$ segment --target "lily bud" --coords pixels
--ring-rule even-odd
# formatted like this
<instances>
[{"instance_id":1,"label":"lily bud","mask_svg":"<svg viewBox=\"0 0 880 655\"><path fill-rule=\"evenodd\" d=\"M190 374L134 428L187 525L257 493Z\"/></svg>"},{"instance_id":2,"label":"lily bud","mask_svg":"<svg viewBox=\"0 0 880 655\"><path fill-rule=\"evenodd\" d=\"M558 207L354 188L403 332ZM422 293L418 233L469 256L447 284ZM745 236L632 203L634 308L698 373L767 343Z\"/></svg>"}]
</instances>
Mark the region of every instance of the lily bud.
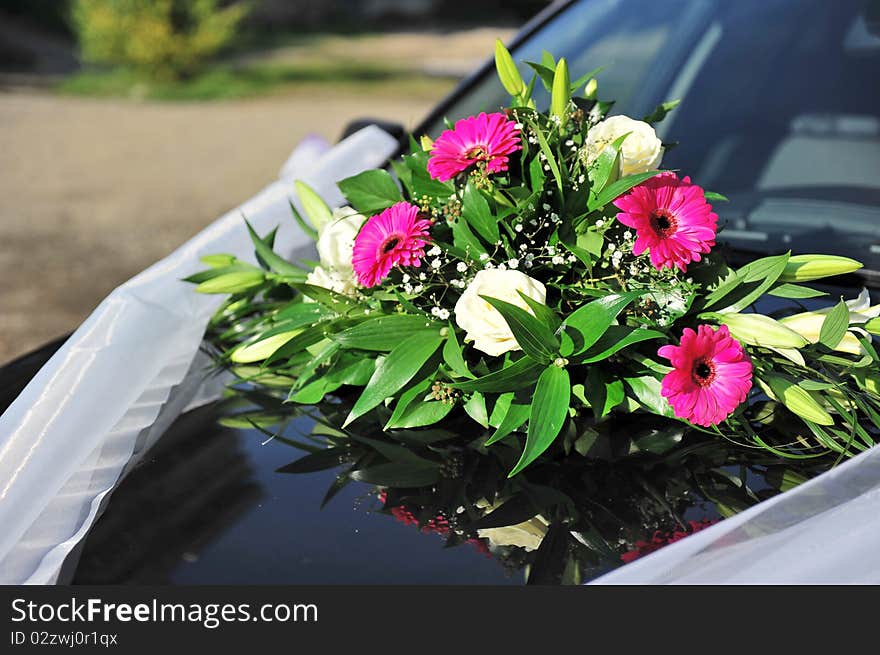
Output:
<instances>
[{"instance_id":1,"label":"lily bud","mask_svg":"<svg viewBox=\"0 0 880 655\"><path fill-rule=\"evenodd\" d=\"M780 375L769 373L757 378L759 385L767 395L784 404L790 411L803 418L819 425L834 425L834 418L814 399L810 393L796 384L790 379Z\"/></svg>"},{"instance_id":2,"label":"lily bud","mask_svg":"<svg viewBox=\"0 0 880 655\"><path fill-rule=\"evenodd\" d=\"M590 99L595 99L598 85L596 78L591 78L587 83L585 87L584 94L585 98Z\"/></svg>"},{"instance_id":3,"label":"lily bud","mask_svg":"<svg viewBox=\"0 0 880 655\"><path fill-rule=\"evenodd\" d=\"M728 327L732 336L742 342L750 345L771 348L794 349L805 346L808 342L801 334L783 325L779 322L765 315L748 313L723 314L720 321Z\"/></svg>"},{"instance_id":4,"label":"lily bud","mask_svg":"<svg viewBox=\"0 0 880 655\"><path fill-rule=\"evenodd\" d=\"M505 89L510 95L515 97L520 96L526 91L526 86L509 52L500 39L497 39L495 45L495 60L497 72L500 80Z\"/></svg>"},{"instance_id":5,"label":"lily bud","mask_svg":"<svg viewBox=\"0 0 880 655\"><path fill-rule=\"evenodd\" d=\"M862 263L846 257L816 254L807 254L805 255L797 255L790 257L779 279L782 282L804 282L853 272L863 267Z\"/></svg>"},{"instance_id":6,"label":"lily bud","mask_svg":"<svg viewBox=\"0 0 880 655\"><path fill-rule=\"evenodd\" d=\"M565 58L561 58L557 63L554 75L551 94L551 115L559 120L560 124L564 124L568 116L569 105L571 98L570 77L567 63Z\"/></svg>"},{"instance_id":7,"label":"lily bud","mask_svg":"<svg viewBox=\"0 0 880 655\"><path fill-rule=\"evenodd\" d=\"M780 323L801 335L811 343L818 343L823 322L833 307L828 307L819 310L804 312L780 319ZM845 302L849 310L849 320L850 326L863 325L876 318L880 313L880 305L870 306L870 297L867 290L863 290L857 298ZM853 333L848 331L834 350L856 355L864 354L864 350L858 339Z\"/></svg>"}]
</instances>

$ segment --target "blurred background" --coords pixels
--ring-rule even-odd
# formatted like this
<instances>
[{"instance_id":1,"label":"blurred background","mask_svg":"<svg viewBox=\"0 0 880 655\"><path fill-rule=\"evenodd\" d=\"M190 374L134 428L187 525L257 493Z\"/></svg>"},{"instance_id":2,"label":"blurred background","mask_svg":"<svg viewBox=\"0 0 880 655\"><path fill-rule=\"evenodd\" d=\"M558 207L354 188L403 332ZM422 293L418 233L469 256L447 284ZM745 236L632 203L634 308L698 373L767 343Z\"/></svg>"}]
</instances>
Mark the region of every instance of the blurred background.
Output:
<instances>
[{"instance_id":1,"label":"blurred background","mask_svg":"<svg viewBox=\"0 0 880 655\"><path fill-rule=\"evenodd\" d=\"M271 182L296 142L313 132L335 141L350 120L370 115L413 127L460 79L491 54L495 38L509 39L520 25L549 3L543 0L262 0L0 0L0 325L0 364L74 329L113 288L175 249L206 225Z\"/></svg>"}]
</instances>

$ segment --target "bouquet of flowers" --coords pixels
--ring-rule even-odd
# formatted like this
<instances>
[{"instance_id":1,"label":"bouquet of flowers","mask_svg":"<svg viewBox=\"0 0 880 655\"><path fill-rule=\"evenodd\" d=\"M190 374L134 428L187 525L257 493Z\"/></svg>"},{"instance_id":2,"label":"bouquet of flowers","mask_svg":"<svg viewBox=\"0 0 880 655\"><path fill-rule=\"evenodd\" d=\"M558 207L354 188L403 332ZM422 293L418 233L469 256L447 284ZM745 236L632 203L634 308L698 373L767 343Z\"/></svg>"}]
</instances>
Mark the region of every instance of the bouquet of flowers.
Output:
<instances>
[{"instance_id":1,"label":"bouquet of flowers","mask_svg":"<svg viewBox=\"0 0 880 655\"><path fill-rule=\"evenodd\" d=\"M815 301L826 294L804 283L858 270L862 264L839 256L781 253L730 269L717 246L720 226L712 205L726 198L661 165L666 148L652 127L677 105L666 102L642 120L607 115L613 103L598 100L595 71L572 82L565 59L528 63L535 73L527 84L501 42L496 47L497 74L512 98L509 108L459 119L436 139L410 139L411 151L386 170L370 170L337 183L350 206L333 210L304 183L295 184L301 211L290 203L294 220L317 241L318 262L289 262L273 251L274 232L260 237L249 227L259 267L222 254L203 258L209 268L188 278L200 293L231 294L209 325L208 338L219 362L247 382L286 389L288 402L312 405L336 394L355 399L343 427L374 411L383 414L384 430L422 430L429 441L431 427L463 415L488 447L504 439L521 453L507 475L518 474L552 447L588 455L613 416L655 414L658 441L674 443L686 428L767 450L778 457L848 456L873 446L880 435L880 373L872 336L880 334L880 306L870 307L867 291L854 300ZM550 92L550 111L541 112L532 96L537 83ZM759 311L767 295L791 305L768 315Z\"/></svg>"}]
</instances>

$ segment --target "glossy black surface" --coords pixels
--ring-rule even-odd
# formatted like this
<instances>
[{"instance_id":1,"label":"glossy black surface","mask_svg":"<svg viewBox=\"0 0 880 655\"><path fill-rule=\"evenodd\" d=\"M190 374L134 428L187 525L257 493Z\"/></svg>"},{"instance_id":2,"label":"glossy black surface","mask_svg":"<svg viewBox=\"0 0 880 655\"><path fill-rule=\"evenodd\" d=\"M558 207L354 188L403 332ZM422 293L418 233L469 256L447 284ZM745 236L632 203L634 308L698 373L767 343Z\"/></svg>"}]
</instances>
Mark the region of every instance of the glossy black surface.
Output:
<instances>
[{"instance_id":1,"label":"glossy black surface","mask_svg":"<svg viewBox=\"0 0 880 655\"><path fill-rule=\"evenodd\" d=\"M352 483L321 510L323 496L336 475L332 470L297 476L274 472L303 454L277 440L265 443L267 436L255 430L237 430L219 427L214 409L209 407L183 415L114 493L108 508L87 537L72 579L75 584L212 584L235 583L262 584L522 584L522 573L508 574L500 563L468 545L445 549L443 539L374 512L379 504L370 484ZM284 433L294 435L312 430L310 419L296 419Z\"/></svg>"}]
</instances>

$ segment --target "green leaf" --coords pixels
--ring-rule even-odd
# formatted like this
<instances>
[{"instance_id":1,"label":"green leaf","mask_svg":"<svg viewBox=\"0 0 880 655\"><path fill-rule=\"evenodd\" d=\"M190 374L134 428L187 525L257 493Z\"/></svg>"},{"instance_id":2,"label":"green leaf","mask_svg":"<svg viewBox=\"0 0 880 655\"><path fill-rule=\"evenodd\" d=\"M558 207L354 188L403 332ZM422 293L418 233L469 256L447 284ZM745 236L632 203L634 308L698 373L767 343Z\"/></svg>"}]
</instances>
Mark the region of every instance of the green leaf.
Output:
<instances>
[{"instance_id":1,"label":"green leaf","mask_svg":"<svg viewBox=\"0 0 880 655\"><path fill-rule=\"evenodd\" d=\"M231 273L242 272L247 272L256 273L262 276L265 275L261 269L241 261L237 261L229 266L210 268L196 273L183 279L183 281L195 284L200 284L205 281Z\"/></svg>"},{"instance_id":2,"label":"green leaf","mask_svg":"<svg viewBox=\"0 0 880 655\"><path fill-rule=\"evenodd\" d=\"M445 403L438 401L430 400L432 401L417 401L408 406L399 419L392 424L391 423L385 428L410 428L421 427L435 424L443 419L450 413L454 406L452 403Z\"/></svg>"},{"instance_id":3,"label":"green leaf","mask_svg":"<svg viewBox=\"0 0 880 655\"><path fill-rule=\"evenodd\" d=\"M555 356L559 348L559 342L550 327L540 321L528 312L517 306L505 301L482 295L480 297L497 309L504 319L514 336L518 344L528 356L539 362L546 363L551 361Z\"/></svg>"},{"instance_id":4,"label":"green leaf","mask_svg":"<svg viewBox=\"0 0 880 655\"><path fill-rule=\"evenodd\" d=\"M561 324L561 318L549 307L518 290L518 294L531 310L534 316L541 322L549 327L553 331L557 330Z\"/></svg>"},{"instance_id":5,"label":"green leaf","mask_svg":"<svg viewBox=\"0 0 880 655\"><path fill-rule=\"evenodd\" d=\"M516 395L514 392L507 392L496 396L488 422L489 426L497 429L507 412Z\"/></svg>"},{"instance_id":6,"label":"green leaf","mask_svg":"<svg viewBox=\"0 0 880 655\"><path fill-rule=\"evenodd\" d=\"M666 337L662 332L654 330L612 325L596 343L583 353L583 357L578 359L579 363L591 363L604 360L623 349L640 342Z\"/></svg>"},{"instance_id":7,"label":"green leaf","mask_svg":"<svg viewBox=\"0 0 880 655\"><path fill-rule=\"evenodd\" d=\"M210 254L199 257L200 261L213 268L232 266L236 262L236 258L234 255L226 254Z\"/></svg>"},{"instance_id":8,"label":"green leaf","mask_svg":"<svg viewBox=\"0 0 880 655\"><path fill-rule=\"evenodd\" d=\"M583 248L578 245L572 245L563 243L562 245L570 252L576 256L589 270L595 260L595 256L591 254L589 250ZM589 234L598 236L599 240L602 241L602 237L595 232L588 232L577 236L579 242L582 235L583 236Z\"/></svg>"},{"instance_id":9,"label":"green leaf","mask_svg":"<svg viewBox=\"0 0 880 655\"><path fill-rule=\"evenodd\" d=\"M652 113L649 114L642 119L645 123L653 124L662 121L670 111L679 105L681 101L680 99L676 99L676 100L664 102L657 106Z\"/></svg>"},{"instance_id":10,"label":"green leaf","mask_svg":"<svg viewBox=\"0 0 880 655\"><path fill-rule=\"evenodd\" d=\"M539 156L534 156L531 161L528 168L530 185L532 189L543 189L545 177L543 169L543 165Z\"/></svg>"},{"instance_id":11,"label":"green leaf","mask_svg":"<svg viewBox=\"0 0 880 655\"><path fill-rule=\"evenodd\" d=\"M243 271L230 273L214 277L199 284L195 290L200 293L209 294L221 294L236 293L250 289L259 286L265 282L265 274L261 271Z\"/></svg>"},{"instance_id":12,"label":"green leaf","mask_svg":"<svg viewBox=\"0 0 880 655\"><path fill-rule=\"evenodd\" d=\"M605 69L601 66L593 69L584 74L570 84L572 93L576 92L580 87L584 86Z\"/></svg>"},{"instance_id":13,"label":"green leaf","mask_svg":"<svg viewBox=\"0 0 880 655\"><path fill-rule=\"evenodd\" d=\"M536 381L544 367L534 360L527 356L519 359L502 369L473 380L454 383L449 386L464 391L476 391L501 393L514 390L518 390L527 387Z\"/></svg>"},{"instance_id":14,"label":"green leaf","mask_svg":"<svg viewBox=\"0 0 880 655\"><path fill-rule=\"evenodd\" d=\"M525 447L520 459L508 476L513 477L525 468L550 447L558 435L568 415L571 388L569 374L564 368L552 365L544 370L538 381L533 398Z\"/></svg>"},{"instance_id":15,"label":"green leaf","mask_svg":"<svg viewBox=\"0 0 880 655\"><path fill-rule=\"evenodd\" d=\"M819 342L833 350L841 341L846 334L849 324L849 308L842 299L826 316L820 329Z\"/></svg>"},{"instance_id":16,"label":"green leaf","mask_svg":"<svg viewBox=\"0 0 880 655\"><path fill-rule=\"evenodd\" d=\"M619 177L620 167L620 149L623 143L630 133L629 132L618 137L615 141L604 148L590 168L589 172L591 183L591 194L599 194L609 183L613 183Z\"/></svg>"},{"instance_id":17,"label":"green leaf","mask_svg":"<svg viewBox=\"0 0 880 655\"><path fill-rule=\"evenodd\" d=\"M485 428L489 428L489 418L485 398L481 392L474 392L471 397L465 404L464 408L467 414L476 422Z\"/></svg>"},{"instance_id":18,"label":"green leaf","mask_svg":"<svg viewBox=\"0 0 880 655\"><path fill-rule=\"evenodd\" d=\"M674 416L674 411L666 398L661 395L661 381L651 376L643 376L641 377L627 378L623 379L635 398L641 405L653 413L670 418Z\"/></svg>"},{"instance_id":19,"label":"green leaf","mask_svg":"<svg viewBox=\"0 0 880 655\"><path fill-rule=\"evenodd\" d=\"M597 421L604 417L615 407L623 401L625 395L623 382L618 379L607 380L598 367L588 367L585 393Z\"/></svg>"},{"instance_id":20,"label":"green leaf","mask_svg":"<svg viewBox=\"0 0 880 655\"><path fill-rule=\"evenodd\" d=\"M547 158L547 162L554 176L555 181L561 197L564 189L564 181L554 153L546 139L541 128L534 124L531 124L534 133L538 141L541 150Z\"/></svg>"},{"instance_id":21,"label":"green leaf","mask_svg":"<svg viewBox=\"0 0 880 655\"><path fill-rule=\"evenodd\" d=\"M245 219L246 226L257 253L271 270L282 275L288 275L300 278L305 282L306 276L304 271L295 266L276 254L257 234L249 222Z\"/></svg>"},{"instance_id":22,"label":"green leaf","mask_svg":"<svg viewBox=\"0 0 880 655\"><path fill-rule=\"evenodd\" d=\"M509 52L500 39L496 39L495 46L495 61L497 73L502 85L509 94L514 97L521 96L526 89L526 85L519 72Z\"/></svg>"},{"instance_id":23,"label":"green leaf","mask_svg":"<svg viewBox=\"0 0 880 655\"><path fill-rule=\"evenodd\" d=\"M263 366L268 366L277 361L290 358L303 351L307 348L324 340L325 338L325 330L330 329L326 323L323 323L307 329L300 331L269 355L265 359ZM236 350L232 354L233 361L237 361L237 358L246 356L249 361L241 363L247 363L250 361L259 361L252 358L257 356L258 353L249 353L245 356L245 352Z\"/></svg>"},{"instance_id":24,"label":"green leaf","mask_svg":"<svg viewBox=\"0 0 880 655\"><path fill-rule=\"evenodd\" d=\"M345 421L344 427L382 403L385 399L392 396L410 381L413 377L438 349L443 340L439 333L435 336L427 336L420 334L413 335L396 346L385 359L378 364L373 375Z\"/></svg>"},{"instance_id":25,"label":"green leaf","mask_svg":"<svg viewBox=\"0 0 880 655\"><path fill-rule=\"evenodd\" d=\"M551 115L557 117L560 121L561 125L565 123L568 117L568 110L571 97L571 82L567 63L565 58L561 58L557 63L553 80L551 98Z\"/></svg>"},{"instance_id":26,"label":"green leaf","mask_svg":"<svg viewBox=\"0 0 880 655\"><path fill-rule=\"evenodd\" d=\"M363 386L367 384L375 370L376 360L371 358L366 358L359 354L345 353L338 360L323 376L330 381L342 385ZM312 360L311 364L316 360Z\"/></svg>"},{"instance_id":27,"label":"green leaf","mask_svg":"<svg viewBox=\"0 0 880 655\"><path fill-rule=\"evenodd\" d=\"M321 402L327 393L331 393L343 385L328 380L325 378L318 378L302 386L299 390L290 394L288 400L295 403L307 405L313 405Z\"/></svg>"},{"instance_id":28,"label":"green leaf","mask_svg":"<svg viewBox=\"0 0 880 655\"><path fill-rule=\"evenodd\" d=\"M462 216L475 231L489 243L494 245L499 239L499 231L498 222L492 214L487 201L470 181L466 185L462 200Z\"/></svg>"},{"instance_id":29,"label":"green leaf","mask_svg":"<svg viewBox=\"0 0 880 655\"><path fill-rule=\"evenodd\" d=\"M486 249L483 245L470 229L467 222L463 219L459 219L453 225L452 229L454 246L465 252L467 256L474 260L478 259L480 255L485 253Z\"/></svg>"},{"instance_id":30,"label":"green leaf","mask_svg":"<svg viewBox=\"0 0 880 655\"><path fill-rule=\"evenodd\" d=\"M292 302L279 310L273 317L276 323L283 323L294 322L297 327L309 325L323 319L334 315L334 312L323 305L318 303L304 302L299 297L296 301Z\"/></svg>"},{"instance_id":31,"label":"green leaf","mask_svg":"<svg viewBox=\"0 0 880 655\"><path fill-rule=\"evenodd\" d=\"M728 197L716 192L708 191L704 191L704 197L707 201L720 202L729 202Z\"/></svg>"},{"instance_id":32,"label":"green leaf","mask_svg":"<svg viewBox=\"0 0 880 655\"><path fill-rule=\"evenodd\" d=\"M470 372L463 357L462 347L459 343L454 328L450 325L448 328L448 333L446 342L443 348L443 356L445 362L455 377L462 377L474 379L474 375Z\"/></svg>"},{"instance_id":33,"label":"green leaf","mask_svg":"<svg viewBox=\"0 0 880 655\"><path fill-rule=\"evenodd\" d=\"M351 472L350 476L355 480L375 485L407 488L427 486L436 483L440 478L439 464L419 464L395 462L390 462Z\"/></svg>"},{"instance_id":34,"label":"green leaf","mask_svg":"<svg viewBox=\"0 0 880 655\"><path fill-rule=\"evenodd\" d=\"M413 190L413 197L420 197L424 195L440 200L444 200L454 193L454 186L452 182L443 182L431 178L426 169L427 162L429 157L428 153L420 152L404 158L405 163L411 174L411 182Z\"/></svg>"},{"instance_id":35,"label":"green leaf","mask_svg":"<svg viewBox=\"0 0 880 655\"><path fill-rule=\"evenodd\" d=\"M332 215L332 211L326 203L312 188L302 181L298 180L294 182L296 191L304 212L313 226L319 231L331 220Z\"/></svg>"},{"instance_id":36,"label":"green leaf","mask_svg":"<svg viewBox=\"0 0 880 655\"><path fill-rule=\"evenodd\" d=\"M871 334L874 335L880 336L880 317L876 317L878 318L873 318L867 321L862 327Z\"/></svg>"},{"instance_id":37,"label":"green leaf","mask_svg":"<svg viewBox=\"0 0 880 655\"><path fill-rule=\"evenodd\" d=\"M542 63L530 62L526 61L525 63L537 73L545 88L549 91L552 87L555 74L555 69L556 65L554 60L552 67Z\"/></svg>"},{"instance_id":38,"label":"green leaf","mask_svg":"<svg viewBox=\"0 0 880 655\"><path fill-rule=\"evenodd\" d=\"M650 171L623 177L610 184L598 194L595 198L591 198L588 204L588 210L594 211L603 207L639 184L659 174L662 171Z\"/></svg>"},{"instance_id":39,"label":"green leaf","mask_svg":"<svg viewBox=\"0 0 880 655\"><path fill-rule=\"evenodd\" d=\"M424 315L399 314L375 317L364 321L353 327L330 336L336 343L345 348L388 352L392 350L405 339L412 335L419 334L427 337L439 334L444 325L434 321Z\"/></svg>"},{"instance_id":40,"label":"green leaf","mask_svg":"<svg viewBox=\"0 0 880 655\"><path fill-rule=\"evenodd\" d=\"M290 283L291 286L318 303L331 310L336 313L344 315L351 311L359 306L352 298L338 293L326 288L315 285L300 283Z\"/></svg>"},{"instance_id":41,"label":"green leaf","mask_svg":"<svg viewBox=\"0 0 880 655\"><path fill-rule=\"evenodd\" d=\"M489 439L485 442L484 446L489 446L503 439L521 427L529 418L531 411L531 404L522 404L511 402L506 413L495 431Z\"/></svg>"},{"instance_id":42,"label":"green leaf","mask_svg":"<svg viewBox=\"0 0 880 655\"><path fill-rule=\"evenodd\" d=\"M805 286L789 283L783 283L769 290L767 293L772 296L791 299L800 299L821 297L829 294Z\"/></svg>"},{"instance_id":43,"label":"green leaf","mask_svg":"<svg viewBox=\"0 0 880 655\"><path fill-rule=\"evenodd\" d=\"M568 316L563 322L561 353L566 357L576 355L588 349L600 339L621 311L644 292L630 292L623 294L612 294L587 303Z\"/></svg>"},{"instance_id":44,"label":"green leaf","mask_svg":"<svg viewBox=\"0 0 880 655\"><path fill-rule=\"evenodd\" d=\"M343 194L353 207L362 213L373 213L391 206L403 200L398 188L390 174L383 170L367 170L359 174L340 181L337 185Z\"/></svg>"},{"instance_id":45,"label":"green leaf","mask_svg":"<svg viewBox=\"0 0 880 655\"><path fill-rule=\"evenodd\" d=\"M409 405L424 398L427 394L428 389L431 387L431 379L425 378L413 384L407 389L401 393L391 417L385 426L386 430L397 426L398 421L402 418Z\"/></svg>"},{"instance_id":46,"label":"green leaf","mask_svg":"<svg viewBox=\"0 0 880 655\"><path fill-rule=\"evenodd\" d=\"M591 256L591 262L598 258L601 254L604 246L604 236L595 230L588 229L582 232L577 235L577 247L581 248Z\"/></svg>"},{"instance_id":47,"label":"green leaf","mask_svg":"<svg viewBox=\"0 0 880 655\"><path fill-rule=\"evenodd\" d=\"M721 311L737 312L749 306L770 288L779 278L786 267L790 254L786 253L781 255L766 257L751 262L738 270L706 297L706 308L717 308Z\"/></svg>"},{"instance_id":48,"label":"green leaf","mask_svg":"<svg viewBox=\"0 0 880 655\"><path fill-rule=\"evenodd\" d=\"M290 207L292 216L301 229L314 240L318 240L318 233L312 226L307 223L298 211L292 201L288 200L289 207Z\"/></svg>"}]
</instances>

